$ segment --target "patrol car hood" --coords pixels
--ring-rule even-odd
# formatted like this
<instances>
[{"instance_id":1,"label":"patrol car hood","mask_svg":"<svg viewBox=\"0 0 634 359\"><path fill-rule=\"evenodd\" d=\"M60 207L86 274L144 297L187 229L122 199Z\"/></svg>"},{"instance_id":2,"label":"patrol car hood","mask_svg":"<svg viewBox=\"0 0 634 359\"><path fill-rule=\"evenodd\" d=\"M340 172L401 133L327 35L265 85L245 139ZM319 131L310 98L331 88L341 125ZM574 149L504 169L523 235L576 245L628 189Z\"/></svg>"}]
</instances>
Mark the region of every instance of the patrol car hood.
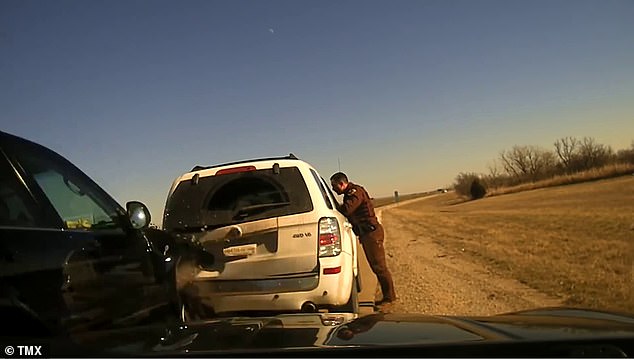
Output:
<instances>
[{"instance_id":1,"label":"patrol car hood","mask_svg":"<svg viewBox=\"0 0 634 359\"><path fill-rule=\"evenodd\" d=\"M478 356L611 356L634 355L634 315L566 308L546 308L484 317L448 316L434 316L410 314L374 314L357 318L334 314L301 314L280 316L228 318L166 327L155 326L97 333L73 337L75 344L104 355L161 356L261 355L267 353L276 356L303 356L308 355L331 356L385 355Z\"/></svg>"}]
</instances>

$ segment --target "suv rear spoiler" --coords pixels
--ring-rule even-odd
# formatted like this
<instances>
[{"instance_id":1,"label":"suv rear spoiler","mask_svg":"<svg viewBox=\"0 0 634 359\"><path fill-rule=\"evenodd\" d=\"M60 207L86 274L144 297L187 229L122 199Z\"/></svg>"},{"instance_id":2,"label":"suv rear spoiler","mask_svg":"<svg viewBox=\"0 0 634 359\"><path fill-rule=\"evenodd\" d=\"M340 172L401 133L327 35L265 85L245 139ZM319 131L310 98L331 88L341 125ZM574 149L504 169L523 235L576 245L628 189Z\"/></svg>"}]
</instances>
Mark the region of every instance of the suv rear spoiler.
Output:
<instances>
[{"instance_id":1,"label":"suv rear spoiler","mask_svg":"<svg viewBox=\"0 0 634 359\"><path fill-rule=\"evenodd\" d=\"M288 154L290 155L279 157L262 158L247 160L243 160L235 162L221 164L210 166L203 166L197 165L192 168L190 172L193 172L201 170L210 169L220 167L245 163L250 162L262 161L290 159L291 160L299 160L293 153Z\"/></svg>"}]
</instances>

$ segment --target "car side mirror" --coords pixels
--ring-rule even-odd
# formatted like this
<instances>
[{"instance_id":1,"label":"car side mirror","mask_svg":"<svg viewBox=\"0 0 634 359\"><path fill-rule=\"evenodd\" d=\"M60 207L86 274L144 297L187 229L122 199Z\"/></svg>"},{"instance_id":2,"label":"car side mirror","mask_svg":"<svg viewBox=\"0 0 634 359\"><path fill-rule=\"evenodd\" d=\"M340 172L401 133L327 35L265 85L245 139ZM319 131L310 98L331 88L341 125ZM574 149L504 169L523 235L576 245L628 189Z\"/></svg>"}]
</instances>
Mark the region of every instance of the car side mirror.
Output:
<instances>
[{"instance_id":1,"label":"car side mirror","mask_svg":"<svg viewBox=\"0 0 634 359\"><path fill-rule=\"evenodd\" d=\"M151 220L151 216L148 208L143 203L136 201L131 201L126 203L127 214L131 224L134 229L141 229L146 227L150 224Z\"/></svg>"}]
</instances>

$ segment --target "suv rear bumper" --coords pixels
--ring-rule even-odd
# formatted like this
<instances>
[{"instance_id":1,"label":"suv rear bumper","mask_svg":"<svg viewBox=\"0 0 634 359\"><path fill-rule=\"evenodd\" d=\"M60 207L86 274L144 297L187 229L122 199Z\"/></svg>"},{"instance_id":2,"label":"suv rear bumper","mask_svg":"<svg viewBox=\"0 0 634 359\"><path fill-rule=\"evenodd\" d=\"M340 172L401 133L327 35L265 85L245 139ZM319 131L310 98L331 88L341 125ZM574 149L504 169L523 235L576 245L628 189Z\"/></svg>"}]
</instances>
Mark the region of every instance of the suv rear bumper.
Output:
<instances>
[{"instance_id":1,"label":"suv rear bumper","mask_svg":"<svg viewBox=\"0 0 634 359\"><path fill-rule=\"evenodd\" d=\"M194 282L198 285L204 286L206 290L212 293L217 293L229 295L271 294L288 292L305 291L311 290L317 288L319 281L319 274L310 274L312 275L298 277L286 278L247 280L202 280Z\"/></svg>"},{"instance_id":2,"label":"suv rear bumper","mask_svg":"<svg viewBox=\"0 0 634 359\"><path fill-rule=\"evenodd\" d=\"M311 302L318 307L340 306L348 302L354 281L353 269L349 264L351 260L349 254L343 253L339 256L320 259L321 269L341 266L341 272L336 274L320 274L307 277L277 279L233 281L230 285L229 281L207 280L198 280L192 283L197 300L217 313L240 311L299 311L306 302ZM306 287L315 283L312 288L305 290L295 289L291 291L282 290L283 286L293 284L294 288L298 288L298 280L303 281ZM245 288L257 288L261 290L257 293L231 291L238 288L238 286ZM277 290L270 290L273 283L285 283ZM225 291L217 291L221 285ZM241 282L240 284L230 288L236 282Z\"/></svg>"}]
</instances>

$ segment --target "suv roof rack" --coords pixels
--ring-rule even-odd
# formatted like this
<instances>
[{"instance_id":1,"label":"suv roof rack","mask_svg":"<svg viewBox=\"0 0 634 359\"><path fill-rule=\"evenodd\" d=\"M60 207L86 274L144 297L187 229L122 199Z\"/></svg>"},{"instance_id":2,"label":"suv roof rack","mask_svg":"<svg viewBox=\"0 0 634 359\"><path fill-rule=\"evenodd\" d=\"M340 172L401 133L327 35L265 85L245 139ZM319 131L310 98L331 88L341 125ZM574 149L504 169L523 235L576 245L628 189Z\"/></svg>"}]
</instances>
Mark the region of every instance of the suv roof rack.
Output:
<instances>
[{"instance_id":1,"label":"suv roof rack","mask_svg":"<svg viewBox=\"0 0 634 359\"><path fill-rule=\"evenodd\" d=\"M210 169L224 166L240 164L244 163L262 161L287 159L288 160L299 160L293 153L288 154L290 155L278 157L262 158L248 160L244 160L233 162L221 164L210 166L203 166L197 165L192 168L190 172L192 172L206 169Z\"/></svg>"}]
</instances>

